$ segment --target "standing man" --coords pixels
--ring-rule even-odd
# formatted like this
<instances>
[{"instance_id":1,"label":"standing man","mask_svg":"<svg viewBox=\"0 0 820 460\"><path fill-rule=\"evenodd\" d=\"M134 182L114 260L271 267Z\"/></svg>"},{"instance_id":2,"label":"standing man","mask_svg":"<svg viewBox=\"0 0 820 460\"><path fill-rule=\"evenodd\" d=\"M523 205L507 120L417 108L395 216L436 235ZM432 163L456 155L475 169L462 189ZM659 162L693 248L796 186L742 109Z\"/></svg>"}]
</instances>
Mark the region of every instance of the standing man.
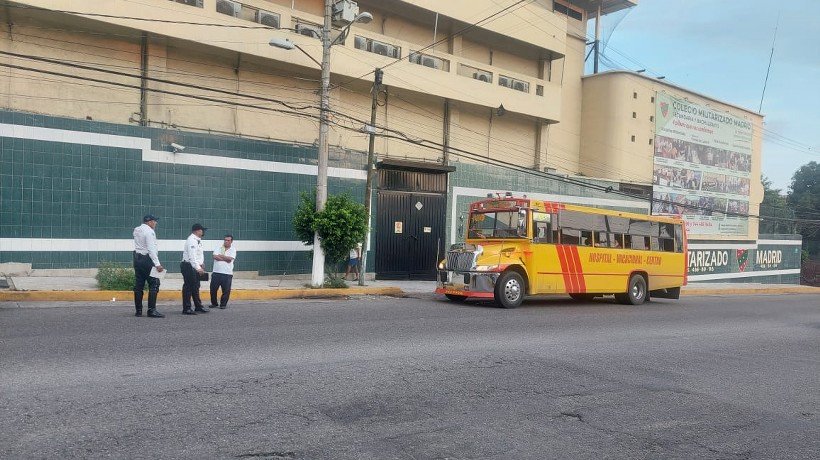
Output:
<instances>
[{"instance_id":1,"label":"standing man","mask_svg":"<svg viewBox=\"0 0 820 460\"><path fill-rule=\"evenodd\" d=\"M230 295L232 282L234 262L236 257L236 249L232 247L233 237L231 234L225 234L222 245L214 251L213 256L214 261L212 277L210 283L211 308L215 308L226 309ZM220 287L222 289L222 293L219 304L217 304L217 293Z\"/></svg>"},{"instance_id":2,"label":"standing man","mask_svg":"<svg viewBox=\"0 0 820 460\"><path fill-rule=\"evenodd\" d=\"M149 287L148 306L147 317L161 318L165 316L156 310L156 304L160 283L160 279L150 276L153 267L158 272L163 272L164 268L159 261L155 228L159 219L151 214L146 214L143 219L143 224L135 228L133 232L134 241L133 264L135 275L134 294L135 316L141 317L143 306L142 302L145 283L147 282Z\"/></svg>"},{"instance_id":3,"label":"standing man","mask_svg":"<svg viewBox=\"0 0 820 460\"><path fill-rule=\"evenodd\" d=\"M203 306L200 299L200 276L205 274L204 265L204 257L201 239L204 235L206 228L196 222L192 227L192 232L185 242L182 261L180 267L184 282L182 290L183 314L194 315L198 312L207 313L209 308ZM191 308L191 301L193 299L195 310Z\"/></svg>"}]
</instances>

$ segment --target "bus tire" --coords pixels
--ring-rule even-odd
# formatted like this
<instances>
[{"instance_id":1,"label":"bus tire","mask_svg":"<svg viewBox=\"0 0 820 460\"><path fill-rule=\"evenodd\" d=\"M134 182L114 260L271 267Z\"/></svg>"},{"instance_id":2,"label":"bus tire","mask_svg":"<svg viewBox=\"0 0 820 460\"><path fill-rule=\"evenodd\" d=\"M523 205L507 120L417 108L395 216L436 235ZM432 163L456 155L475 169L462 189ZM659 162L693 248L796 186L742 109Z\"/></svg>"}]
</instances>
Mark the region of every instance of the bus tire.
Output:
<instances>
[{"instance_id":1,"label":"bus tire","mask_svg":"<svg viewBox=\"0 0 820 460\"><path fill-rule=\"evenodd\" d=\"M616 298L622 303L632 305L642 305L647 299L647 295L648 293L646 280L641 274L634 274L629 278L628 291L624 294L616 295Z\"/></svg>"},{"instance_id":2,"label":"bus tire","mask_svg":"<svg viewBox=\"0 0 820 460\"><path fill-rule=\"evenodd\" d=\"M569 296L574 300L580 302L587 302L591 301L596 297L594 296L596 295L592 294L570 293Z\"/></svg>"},{"instance_id":3,"label":"bus tire","mask_svg":"<svg viewBox=\"0 0 820 460\"><path fill-rule=\"evenodd\" d=\"M511 309L520 306L523 300L525 292L525 286L524 281L520 274L514 271L510 270L501 274L496 283L494 293L494 297L497 304L505 308Z\"/></svg>"},{"instance_id":4,"label":"bus tire","mask_svg":"<svg viewBox=\"0 0 820 460\"><path fill-rule=\"evenodd\" d=\"M450 294L445 294L446 298L447 298L451 301L456 302L460 302L465 301L467 297L466 296Z\"/></svg>"}]
</instances>

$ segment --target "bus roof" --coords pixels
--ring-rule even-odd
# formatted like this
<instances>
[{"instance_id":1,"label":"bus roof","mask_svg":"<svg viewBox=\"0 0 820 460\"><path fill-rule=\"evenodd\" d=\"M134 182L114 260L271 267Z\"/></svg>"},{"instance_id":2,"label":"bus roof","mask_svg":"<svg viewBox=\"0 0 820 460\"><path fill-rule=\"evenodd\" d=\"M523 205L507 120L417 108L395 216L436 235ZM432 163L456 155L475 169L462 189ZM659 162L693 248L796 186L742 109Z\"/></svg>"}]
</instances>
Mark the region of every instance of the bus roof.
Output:
<instances>
[{"instance_id":1,"label":"bus roof","mask_svg":"<svg viewBox=\"0 0 820 460\"><path fill-rule=\"evenodd\" d=\"M644 220L680 224L684 223L682 218L674 216L658 216L584 206L557 202L515 197L501 197L497 198L489 198L471 203L470 207L470 211L493 211L510 210L518 208L525 208L545 212L554 213L560 210L570 210L594 214L607 215Z\"/></svg>"}]
</instances>

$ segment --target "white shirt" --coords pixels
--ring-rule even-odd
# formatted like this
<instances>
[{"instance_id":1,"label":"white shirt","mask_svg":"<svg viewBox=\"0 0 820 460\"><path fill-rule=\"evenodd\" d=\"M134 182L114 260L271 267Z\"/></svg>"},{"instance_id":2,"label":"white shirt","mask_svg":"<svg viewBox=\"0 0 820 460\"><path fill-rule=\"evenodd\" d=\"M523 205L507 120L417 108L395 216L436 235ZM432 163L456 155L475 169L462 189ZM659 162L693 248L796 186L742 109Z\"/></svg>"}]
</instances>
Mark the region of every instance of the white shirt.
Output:
<instances>
[{"instance_id":1,"label":"white shirt","mask_svg":"<svg viewBox=\"0 0 820 460\"><path fill-rule=\"evenodd\" d=\"M213 267L213 272L229 275L232 275L237 252L235 246L233 245L227 250L224 245L220 245L213 253L215 255L221 255L233 258L232 262L227 262L216 260L214 260Z\"/></svg>"},{"instance_id":2,"label":"white shirt","mask_svg":"<svg viewBox=\"0 0 820 460\"><path fill-rule=\"evenodd\" d=\"M359 244L350 250L349 257L351 259L355 259L359 258L359 252L362 248L362 244L360 242Z\"/></svg>"},{"instance_id":3,"label":"white shirt","mask_svg":"<svg viewBox=\"0 0 820 460\"><path fill-rule=\"evenodd\" d=\"M204 271L204 256L201 239L192 233L186 240L184 248L182 262L189 262L195 270L202 268Z\"/></svg>"},{"instance_id":4,"label":"white shirt","mask_svg":"<svg viewBox=\"0 0 820 460\"><path fill-rule=\"evenodd\" d=\"M138 254L147 255L150 257L154 266L161 266L160 262L158 258L158 249L155 231L148 225L144 223L134 229L133 233L135 250Z\"/></svg>"}]
</instances>

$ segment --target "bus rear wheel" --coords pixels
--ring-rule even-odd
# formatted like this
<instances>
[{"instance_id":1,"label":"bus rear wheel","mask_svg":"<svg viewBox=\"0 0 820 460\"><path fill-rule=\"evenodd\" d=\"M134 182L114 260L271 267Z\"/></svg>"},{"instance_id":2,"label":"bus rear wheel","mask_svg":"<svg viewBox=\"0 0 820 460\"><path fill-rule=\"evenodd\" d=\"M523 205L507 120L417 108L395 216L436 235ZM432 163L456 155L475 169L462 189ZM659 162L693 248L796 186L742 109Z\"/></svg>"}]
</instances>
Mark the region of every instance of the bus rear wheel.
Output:
<instances>
[{"instance_id":1,"label":"bus rear wheel","mask_svg":"<svg viewBox=\"0 0 820 460\"><path fill-rule=\"evenodd\" d=\"M496 283L495 288L494 296L496 303L505 308L511 309L520 306L523 300L524 294L524 281L520 274L514 271L506 271L500 275Z\"/></svg>"},{"instance_id":2,"label":"bus rear wheel","mask_svg":"<svg viewBox=\"0 0 820 460\"><path fill-rule=\"evenodd\" d=\"M447 298L451 301L457 302L461 302L465 300L467 298L466 296L450 294L445 294L446 298Z\"/></svg>"},{"instance_id":3,"label":"bus rear wheel","mask_svg":"<svg viewBox=\"0 0 820 460\"><path fill-rule=\"evenodd\" d=\"M647 300L647 285L646 280L641 274L635 274L630 277L628 285L628 291L624 293L615 294L615 298L619 303L631 305L641 305Z\"/></svg>"}]
</instances>

